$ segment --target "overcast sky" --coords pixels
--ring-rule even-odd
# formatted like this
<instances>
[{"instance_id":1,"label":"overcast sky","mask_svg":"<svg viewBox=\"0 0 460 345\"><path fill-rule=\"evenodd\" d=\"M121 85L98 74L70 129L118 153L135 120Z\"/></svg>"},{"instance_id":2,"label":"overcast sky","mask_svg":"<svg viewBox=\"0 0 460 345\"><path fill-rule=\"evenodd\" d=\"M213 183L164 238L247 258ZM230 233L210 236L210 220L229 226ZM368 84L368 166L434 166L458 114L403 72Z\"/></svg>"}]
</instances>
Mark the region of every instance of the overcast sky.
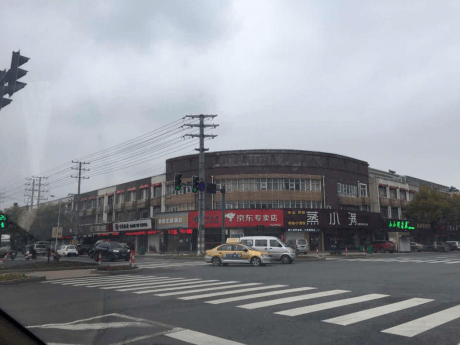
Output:
<instances>
[{"instance_id":1,"label":"overcast sky","mask_svg":"<svg viewBox=\"0 0 460 345\"><path fill-rule=\"evenodd\" d=\"M13 102L1 111L0 162L1 188L69 161L123 142L190 114L219 114L214 123L221 125L211 132L219 136L205 145L212 151L242 149L297 149L336 153L367 161L373 168L388 170L460 188L458 152L459 143L460 29L460 1L321 1L132 1L49 1L1 0L0 69L9 68L12 51L19 50L31 60L22 67L30 72L20 80L29 84L12 97ZM108 185L115 180L123 180L149 168L148 164L83 182L82 192ZM164 157L151 164L157 168L151 175L162 173ZM76 183L57 192L60 196L76 192ZM22 195L10 200L24 204Z\"/></svg>"}]
</instances>

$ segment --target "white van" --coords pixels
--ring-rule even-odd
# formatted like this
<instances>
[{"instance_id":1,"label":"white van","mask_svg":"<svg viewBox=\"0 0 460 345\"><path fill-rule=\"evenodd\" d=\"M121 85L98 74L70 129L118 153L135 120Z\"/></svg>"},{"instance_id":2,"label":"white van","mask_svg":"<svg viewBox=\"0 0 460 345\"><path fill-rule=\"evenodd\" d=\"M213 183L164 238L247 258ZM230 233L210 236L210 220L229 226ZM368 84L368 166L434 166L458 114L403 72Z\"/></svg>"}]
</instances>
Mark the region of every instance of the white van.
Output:
<instances>
[{"instance_id":1,"label":"white van","mask_svg":"<svg viewBox=\"0 0 460 345\"><path fill-rule=\"evenodd\" d=\"M296 259L296 255L294 250L286 246L282 241L275 237L265 236L245 236L240 238L241 243L260 251L268 252L273 255L274 260L280 261L285 264L292 263Z\"/></svg>"}]
</instances>

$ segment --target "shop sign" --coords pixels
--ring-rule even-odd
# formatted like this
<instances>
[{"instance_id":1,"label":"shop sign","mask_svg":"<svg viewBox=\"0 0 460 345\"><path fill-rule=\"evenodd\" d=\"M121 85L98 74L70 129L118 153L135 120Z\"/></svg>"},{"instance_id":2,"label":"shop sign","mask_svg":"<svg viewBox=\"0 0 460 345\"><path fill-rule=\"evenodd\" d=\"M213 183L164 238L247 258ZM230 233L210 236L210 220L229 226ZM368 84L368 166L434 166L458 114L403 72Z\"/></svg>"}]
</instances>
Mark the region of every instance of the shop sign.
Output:
<instances>
[{"instance_id":1,"label":"shop sign","mask_svg":"<svg viewBox=\"0 0 460 345\"><path fill-rule=\"evenodd\" d=\"M179 235L177 234L186 235L192 235L193 233L193 229L175 229L171 230L168 230L168 234L171 235Z\"/></svg>"},{"instance_id":2,"label":"shop sign","mask_svg":"<svg viewBox=\"0 0 460 345\"><path fill-rule=\"evenodd\" d=\"M268 227L280 227L284 225L283 210L277 209L252 209L250 210L229 210L225 212L225 226L230 228L233 227L253 227L257 226ZM214 211L205 211L205 227L212 228L216 228L221 227L222 223L221 216L222 218L222 211L218 210ZM189 214L189 228L198 228L198 211L191 211Z\"/></svg>"},{"instance_id":3,"label":"shop sign","mask_svg":"<svg viewBox=\"0 0 460 345\"><path fill-rule=\"evenodd\" d=\"M382 224L381 221L381 215L377 213L354 211L327 209L284 209L284 215L285 227L289 229L337 228L347 228L370 227L380 228Z\"/></svg>"},{"instance_id":4,"label":"shop sign","mask_svg":"<svg viewBox=\"0 0 460 345\"><path fill-rule=\"evenodd\" d=\"M320 230L320 229L311 228L301 229L292 228L290 229L285 229L289 232L316 232Z\"/></svg>"},{"instance_id":5,"label":"shop sign","mask_svg":"<svg viewBox=\"0 0 460 345\"><path fill-rule=\"evenodd\" d=\"M172 213L163 213L155 215L155 229L175 229L183 227L184 228L189 228L189 216L188 212L176 212Z\"/></svg>"},{"instance_id":6,"label":"shop sign","mask_svg":"<svg viewBox=\"0 0 460 345\"><path fill-rule=\"evenodd\" d=\"M413 225L412 227L409 221L393 220L389 220L388 223L388 228L393 229L401 229L414 230L415 228Z\"/></svg>"},{"instance_id":7,"label":"shop sign","mask_svg":"<svg viewBox=\"0 0 460 345\"><path fill-rule=\"evenodd\" d=\"M114 230L118 231L135 230L151 230L152 226L151 219L147 219L143 220L133 221L127 222L123 222L115 223L114 226Z\"/></svg>"},{"instance_id":8,"label":"shop sign","mask_svg":"<svg viewBox=\"0 0 460 345\"><path fill-rule=\"evenodd\" d=\"M154 230L150 230L152 231L147 231L148 236L149 235L153 235L158 234L162 231Z\"/></svg>"},{"instance_id":9,"label":"shop sign","mask_svg":"<svg viewBox=\"0 0 460 345\"><path fill-rule=\"evenodd\" d=\"M83 225L79 225L79 233L87 234L91 233L110 232L112 231L112 223L105 223L103 224Z\"/></svg>"},{"instance_id":10,"label":"shop sign","mask_svg":"<svg viewBox=\"0 0 460 345\"><path fill-rule=\"evenodd\" d=\"M126 232L124 233L126 237L127 236L135 236L146 235L146 231L139 231L135 232Z\"/></svg>"},{"instance_id":11,"label":"shop sign","mask_svg":"<svg viewBox=\"0 0 460 345\"><path fill-rule=\"evenodd\" d=\"M151 185L153 186L151 187L155 187L160 186L163 184L161 183L155 183Z\"/></svg>"}]
</instances>

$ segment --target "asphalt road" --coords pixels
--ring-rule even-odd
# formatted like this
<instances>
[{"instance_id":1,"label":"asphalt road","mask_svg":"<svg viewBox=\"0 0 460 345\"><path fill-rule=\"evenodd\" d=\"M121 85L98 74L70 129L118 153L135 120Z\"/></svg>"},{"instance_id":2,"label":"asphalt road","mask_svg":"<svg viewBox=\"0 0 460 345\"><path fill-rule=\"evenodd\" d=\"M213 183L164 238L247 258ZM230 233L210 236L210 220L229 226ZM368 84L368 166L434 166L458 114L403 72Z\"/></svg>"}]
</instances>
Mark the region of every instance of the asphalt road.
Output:
<instances>
[{"instance_id":1,"label":"asphalt road","mask_svg":"<svg viewBox=\"0 0 460 345\"><path fill-rule=\"evenodd\" d=\"M460 341L460 252L441 253L378 254L358 259L335 259L324 261L299 261L289 265L276 264L257 268L247 265L215 267L191 260L169 260L162 258L142 258L137 263L144 268L140 274L128 276L93 277L0 287L0 306L36 334L50 344L258 344L407 344L430 344L457 345Z\"/></svg>"}]
</instances>

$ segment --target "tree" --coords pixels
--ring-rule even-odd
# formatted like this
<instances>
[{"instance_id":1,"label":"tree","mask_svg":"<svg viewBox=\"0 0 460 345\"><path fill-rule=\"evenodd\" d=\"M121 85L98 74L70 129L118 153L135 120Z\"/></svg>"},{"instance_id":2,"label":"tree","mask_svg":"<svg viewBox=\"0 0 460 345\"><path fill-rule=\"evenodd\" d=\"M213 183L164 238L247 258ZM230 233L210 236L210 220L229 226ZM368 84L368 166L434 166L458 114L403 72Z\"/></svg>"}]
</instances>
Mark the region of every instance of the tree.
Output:
<instances>
[{"instance_id":1,"label":"tree","mask_svg":"<svg viewBox=\"0 0 460 345\"><path fill-rule=\"evenodd\" d=\"M59 219L60 226L65 229L76 228L75 219L72 219L71 213L65 211L61 204L61 211L59 215L59 205L49 205L44 204L46 205L42 205L36 210L34 219L30 228L30 232L38 239L48 240L51 239L52 233L52 226L56 227Z\"/></svg>"}]
</instances>

